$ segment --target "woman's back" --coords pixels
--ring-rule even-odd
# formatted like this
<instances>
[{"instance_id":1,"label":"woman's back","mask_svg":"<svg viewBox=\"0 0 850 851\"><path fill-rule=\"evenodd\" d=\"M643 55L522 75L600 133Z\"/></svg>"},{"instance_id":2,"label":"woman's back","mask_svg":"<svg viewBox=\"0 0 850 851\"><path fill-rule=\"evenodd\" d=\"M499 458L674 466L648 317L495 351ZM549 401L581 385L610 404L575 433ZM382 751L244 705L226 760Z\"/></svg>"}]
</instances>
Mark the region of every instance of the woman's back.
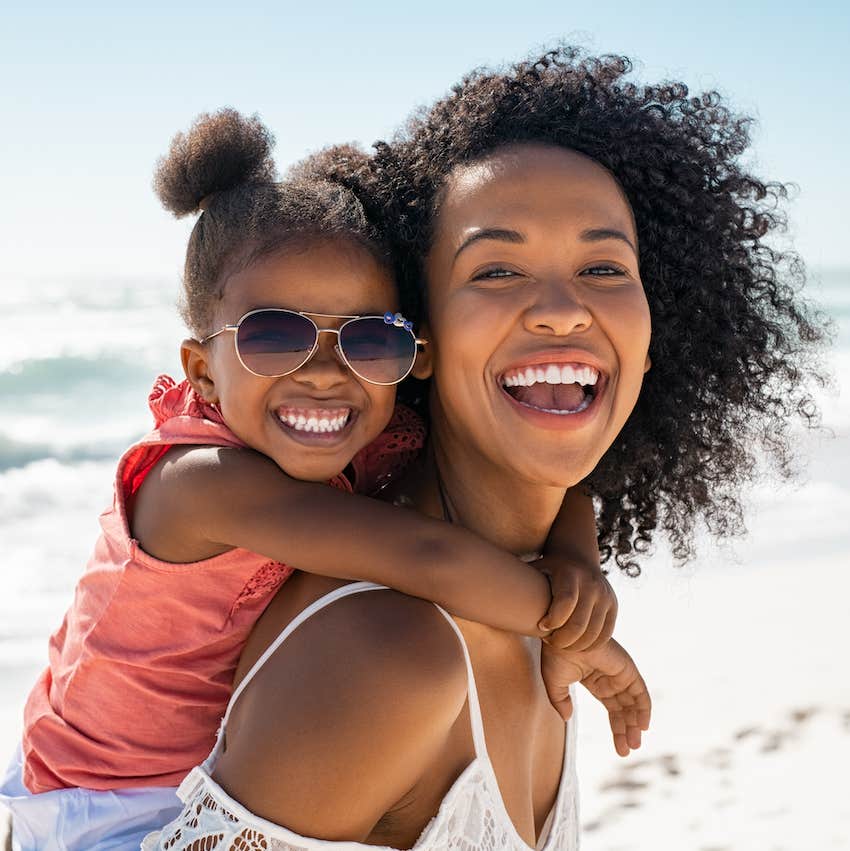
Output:
<instances>
[{"instance_id":1,"label":"woman's back","mask_svg":"<svg viewBox=\"0 0 850 851\"><path fill-rule=\"evenodd\" d=\"M513 848L524 851L528 846L574 848L576 841L574 767L574 744L559 716L550 706L539 679L537 654L531 642L473 624L460 624L475 671L474 680L446 616L430 604L391 592L361 593L378 588L360 583L330 595L349 595L312 614L256 672L229 717L221 754L208 767L217 782L198 772L185 790L196 807L216 799L216 815L204 811L200 821L223 819L235 837L244 830L264 830L272 848L319 846L308 837L405 848ZM299 574L266 611L245 654L238 679L279 635L281 628L328 591L331 581ZM476 681L483 711L483 729L476 696Z\"/></svg>"}]
</instances>

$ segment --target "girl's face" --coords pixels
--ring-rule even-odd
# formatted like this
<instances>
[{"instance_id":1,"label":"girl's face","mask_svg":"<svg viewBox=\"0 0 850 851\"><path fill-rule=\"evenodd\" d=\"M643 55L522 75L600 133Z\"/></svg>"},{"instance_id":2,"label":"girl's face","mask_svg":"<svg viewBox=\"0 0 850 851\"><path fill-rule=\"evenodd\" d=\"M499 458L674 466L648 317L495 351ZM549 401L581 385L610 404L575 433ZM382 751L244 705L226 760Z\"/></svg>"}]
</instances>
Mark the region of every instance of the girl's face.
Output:
<instances>
[{"instance_id":1,"label":"girl's face","mask_svg":"<svg viewBox=\"0 0 850 851\"><path fill-rule=\"evenodd\" d=\"M502 148L479 163L456 169L443 189L431 252L426 259L429 328L421 331L429 340L433 374L432 423L439 440L526 481L568 488L589 474L622 428L634 406L649 362L650 316L639 273L636 232L630 206L610 173L589 158L569 150L547 145L525 144Z\"/></svg>"},{"instance_id":2,"label":"girl's face","mask_svg":"<svg viewBox=\"0 0 850 851\"><path fill-rule=\"evenodd\" d=\"M335 354L336 334L320 334L318 349L306 364L286 376L275 378L257 376L248 371L238 359L231 331L202 344L186 340L183 351L184 367L193 384L207 400L217 403L229 428L248 445L274 460L287 474L302 480L325 481L340 473L359 450L375 439L390 420L395 400L395 387L371 384L357 377ZM380 315L398 308L396 287L390 275L366 250L345 239L295 246L261 259L230 276L225 285L212 333L224 324L234 324L246 313L257 308L281 308L323 314ZM342 320L314 318L318 327L338 328ZM315 430L321 420L328 420L327 431Z\"/></svg>"}]
</instances>

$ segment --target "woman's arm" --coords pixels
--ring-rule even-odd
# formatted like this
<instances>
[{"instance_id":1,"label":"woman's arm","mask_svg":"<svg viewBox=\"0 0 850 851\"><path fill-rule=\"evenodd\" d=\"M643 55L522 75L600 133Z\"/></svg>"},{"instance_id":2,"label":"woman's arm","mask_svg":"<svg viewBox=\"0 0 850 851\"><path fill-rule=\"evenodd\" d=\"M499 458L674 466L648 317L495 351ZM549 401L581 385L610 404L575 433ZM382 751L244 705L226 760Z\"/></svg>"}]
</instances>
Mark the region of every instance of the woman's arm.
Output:
<instances>
[{"instance_id":1,"label":"woman's arm","mask_svg":"<svg viewBox=\"0 0 850 851\"><path fill-rule=\"evenodd\" d=\"M538 626L551 601L550 583L541 572L462 528L362 496L347 494L322 484L302 482L286 477L272 460L250 450L210 447L171 451L148 475L134 507L133 534L148 553L165 561L194 561L231 548L245 548L310 573L345 579L370 580L440 604L457 616L538 638L546 633Z\"/></svg>"},{"instance_id":2,"label":"woman's arm","mask_svg":"<svg viewBox=\"0 0 850 851\"><path fill-rule=\"evenodd\" d=\"M216 768L215 778L229 794L257 815L304 835L323 839L364 841L380 819L408 792L436 758L465 703L468 678L461 648L452 628L432 605L391 592L371 592L340 599L302 623L262 668L234 708L226 732L227 747Z\"/></svg>"}]
</instances>

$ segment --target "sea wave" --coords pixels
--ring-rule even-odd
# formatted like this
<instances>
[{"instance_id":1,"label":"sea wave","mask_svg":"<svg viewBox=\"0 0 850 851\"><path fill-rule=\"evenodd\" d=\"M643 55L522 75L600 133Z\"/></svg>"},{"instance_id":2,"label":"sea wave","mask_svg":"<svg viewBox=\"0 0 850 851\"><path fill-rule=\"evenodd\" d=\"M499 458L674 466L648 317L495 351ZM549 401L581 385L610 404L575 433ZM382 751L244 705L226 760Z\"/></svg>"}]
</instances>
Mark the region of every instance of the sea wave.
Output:
<instances>
[{"instance_id":1,"label":"sea wave","mask_svg":"<svg viewBox=\"0 0 850 851\"><path fill-rule=\"evenodd\" d=\"M32 358L19 361L0 371L0 394L6 398L54 393L69 394L83 385L99 384L115 387L152 382L155 371L133 354L129 355L75 356Z\"/></svg>"},{"instance_id":2,"label":"sea wave","mask_svg":"<svg viewBox=\"0 0 850 851\"><path fill-rule=\"evenodd\" d=\"M99 461L114 458L120 453L122 447L131 443L131 439L114 441L107 444L103 442L72 446L58 446L42 442L30 442L18 440L0 432L0 473L47 459L54 459L60 462L70 464L86 461Z\"/></svg>"},{"instance_id":3,"label":"sea wave","mask_svg":"<svg viewBox=\"0 0 850 851\"><path fill-rule=\"evenodd\" d=\"M180 290L179 282L164 279L156 280L112 279L76 281L29 281L18 287L10 286L0 297L0 304L6 314L29 313L36 304L41 311L46 307L59 308L65 311L76 309L87 311L116 310L131 311L154 307L176 312Z\"/></svg>"}]
</instances>

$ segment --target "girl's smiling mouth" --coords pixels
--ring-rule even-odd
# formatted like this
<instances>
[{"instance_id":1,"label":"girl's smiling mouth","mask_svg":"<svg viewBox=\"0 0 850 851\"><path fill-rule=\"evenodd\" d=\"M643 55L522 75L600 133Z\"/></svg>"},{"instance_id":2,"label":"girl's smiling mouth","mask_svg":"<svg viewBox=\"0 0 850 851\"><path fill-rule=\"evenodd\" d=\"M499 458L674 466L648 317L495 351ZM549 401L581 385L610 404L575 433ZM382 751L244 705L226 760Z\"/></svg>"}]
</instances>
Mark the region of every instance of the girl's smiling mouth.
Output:
<instances>
[{"instance_id":1,"label":"girl's smiling mouth","mask_svg":"<svg viewBox=\"0 0 850 851\"><path fill-rule=\"evenodd\" d=\"M325 445L338 443L346 439L357 416L357 411L349 406L316 407L310 406L281 406L274 411L274 418L283 431L290 437L301 443L309 445Z\"/></svg>"}]
</instances>

